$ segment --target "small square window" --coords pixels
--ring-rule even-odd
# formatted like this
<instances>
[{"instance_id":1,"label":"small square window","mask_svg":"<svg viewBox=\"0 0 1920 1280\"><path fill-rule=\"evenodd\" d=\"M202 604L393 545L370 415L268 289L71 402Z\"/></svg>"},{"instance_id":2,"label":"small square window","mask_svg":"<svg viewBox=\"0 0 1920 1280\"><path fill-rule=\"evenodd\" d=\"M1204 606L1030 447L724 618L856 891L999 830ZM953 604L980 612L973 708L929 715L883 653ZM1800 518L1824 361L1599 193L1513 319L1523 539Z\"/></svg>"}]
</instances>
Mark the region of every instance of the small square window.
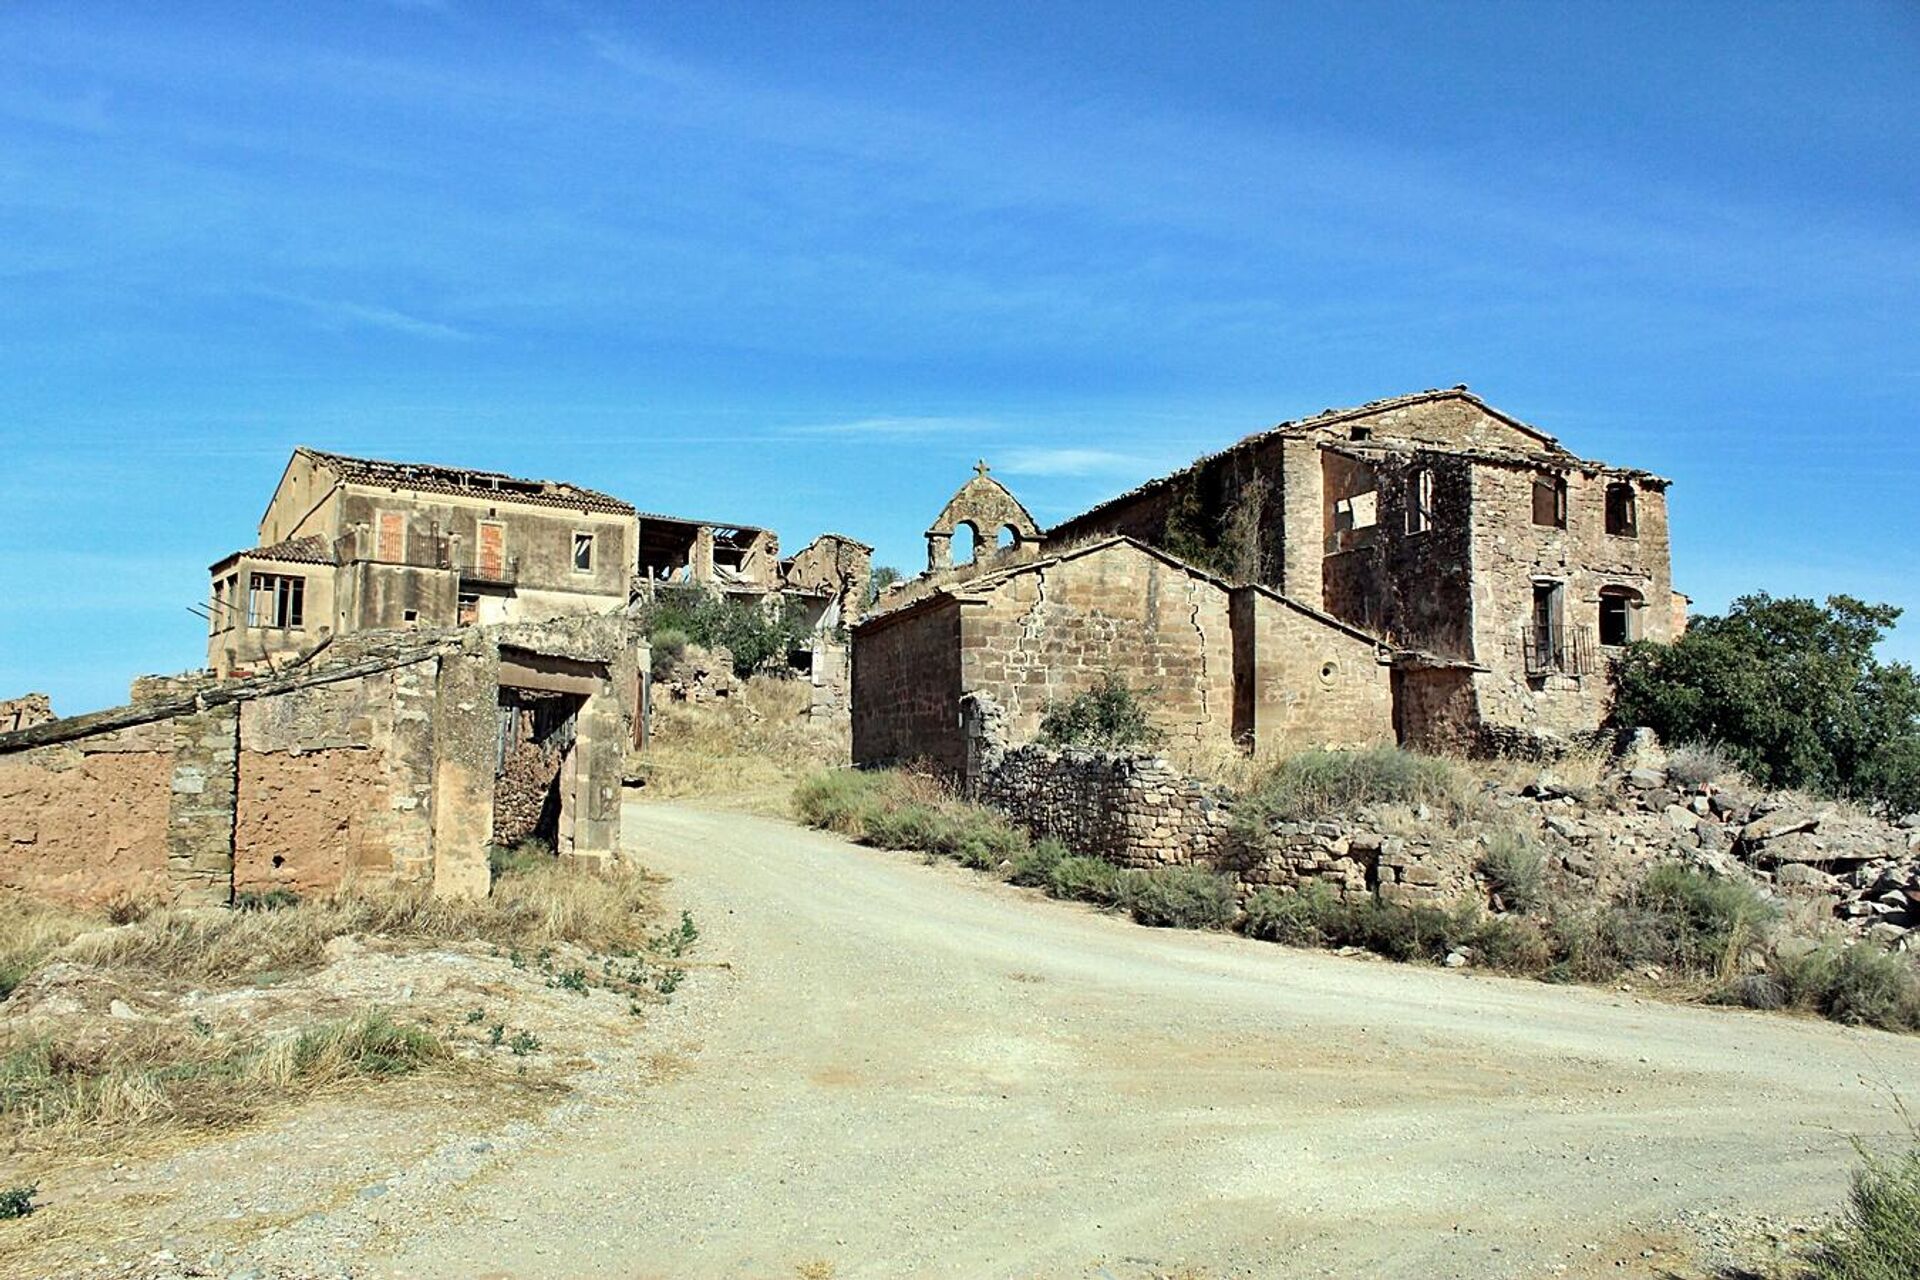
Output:
<instances>
[{"instance_id":1,"label":"small square window","mask_svg":"<svg viewBox=\"0 0 1920 1280\"><path fill-rule=\"evenodd\" d=\"M593 567L594 545L594 535L590 533L574 533L573 538L573 567L576 572L590 572Z\"/></svg>"},{"instance_id":2,"label":"small square window","mask_svg":"<svg viewBox=\"0 0 1920 1280\"><path fill-rule=\"evenodd\" d=\"M403 621L408 624L413 624L418 622L419 618L419 612L415 609L405 609L403 612Z\"/></svg>"}]
</instances>

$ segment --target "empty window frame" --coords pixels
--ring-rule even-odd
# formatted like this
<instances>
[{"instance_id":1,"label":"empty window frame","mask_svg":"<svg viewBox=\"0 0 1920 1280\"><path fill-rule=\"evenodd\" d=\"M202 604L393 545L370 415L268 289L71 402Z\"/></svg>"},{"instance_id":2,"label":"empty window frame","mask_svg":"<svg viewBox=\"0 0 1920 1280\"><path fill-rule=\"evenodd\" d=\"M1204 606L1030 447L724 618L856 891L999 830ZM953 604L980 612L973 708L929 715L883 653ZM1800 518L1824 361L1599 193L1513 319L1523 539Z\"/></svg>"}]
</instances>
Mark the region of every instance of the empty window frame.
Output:
<instances>
[{"instance_id":1,"label":"empty window frame","mask_svg":"<svg viewBox=\"0 0 1920 1280\"><path fill-rule=\"evenodd\" d=\"M1637 591L1622 587L1601 588L1599 600L1599 643L1604 646L1617 647L1629 645L1639 638L1639 612L1641 597Z\"/></svg>"},{"instance_id":2,"label":"empty window frame","mask_svg":"<svg viewBox=\"0 0 1920 1280\"><path fill-rule=\"evenodd\" d=\"M1637 501L1633 484L1622 482L1608 484L1606 491L1605 516L1606 533L1610 535L1626 537L1637 537Z\"/></svg>"},{"instance_id":3,"label":"empty window frame","mask_svg":"<svg viewBox=\"0 0 1920 1280\"><path fill-rule=\"evenodd\" d=\"M250 574L248 601L248 626L281 629L301 629L304 624L304 578L299 576L264 574Z\"/></svg>"},{"instance_id":4,"label":"empty window frame","mask_svg":"<svg viewBox=\"0 0 1920 1280\"><path fill-rule=\"evenodd\" d=\"M1378 494L1373 490L1334 501L1335 530L1341 532L1369 528L1377 524L1378 506Z\"/></svg>"},{"instance_id":5,"label":"empty window frame","mask_svg":"<svg viewBox=\"0 0 1920 1280\"><path fill-rule=\"evenodd\" d=\"M586 573L593 571L595 534L588 532L574 532L572 536L572 567L575 572Z\"/></svg>"},{"instance_id":6,"label":"empty window frame","mask_svg":"<svg viewBox=\"0 0 1920 1280\"><path fill-rule=\"evenodd\" d=\"M1556 474L1539 474L1534 478L1532 494L1532 523L1537 526L1563 529L1567 528L1568 497L1567 484L1564 477Z\"/></svg>"},{"instance_id":7,"label":"empty window frame","mask_svg":"<svg viewBox=\"0 0 1920 1280\"><path fill-rule=\"evenodd\" d=\"M1420 468L1409 475L1407 483L1406 527L1407 533L1421 533L1433 527L1433 474L1431 468Z\"/></svg>"}]
</instances>

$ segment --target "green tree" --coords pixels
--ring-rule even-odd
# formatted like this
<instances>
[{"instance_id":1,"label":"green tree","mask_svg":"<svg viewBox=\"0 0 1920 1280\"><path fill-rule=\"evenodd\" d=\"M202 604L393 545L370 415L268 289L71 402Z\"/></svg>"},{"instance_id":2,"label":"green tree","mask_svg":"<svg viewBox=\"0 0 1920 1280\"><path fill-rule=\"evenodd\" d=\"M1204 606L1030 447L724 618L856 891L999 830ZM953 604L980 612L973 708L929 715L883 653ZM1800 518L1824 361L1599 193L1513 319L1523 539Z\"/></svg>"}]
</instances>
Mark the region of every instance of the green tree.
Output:
<instances>
[{"instance_id":1,"label":"green tree","mask_svg":"<svg viewBox=\"0 0 1920 1280\"><path fill-rule=\"evenodd\" d=\"M1811 600L1756 593L1737 599L1726 615L1696 618L1680 638L1668 644L1642 643L1632 646L1616 667L1615 724L1652 727L1668 743L1695 742L1721 744L1755 781L1769 786L1803 787L1838 797L1884 803L1898 813L1920 809L1920 679L1909 664L1878 661L1874 649L1902 612L1898 608L1835 594L1822 606Z\"/></svg>"},{"instance_id":2,"label":"green tree","mask_svg":"<svg viewBox=\"0 0 1920 1280\"><path fill-rule=\"evenodd\" d=\"M865 603L868 607L872 607L883 593L893 584L902 580L904 576L900 570L892 566L878 565L871 569Z\"/></svg>"},{"instance_id":3,"label":"green tree","mask_svg":"<svg viewBox=\"0 0 1920 1280\"><path fill-rule=\"evenodd\" d=\"M658 647L695 643L706 649L722 645L731 653L736 674L744 678L762 670L786 667L793 652L809 647L812 633L801 606L783 596L772 599L732 599L702 586L660 590L654 600L643 608L647 633Z\"/></svg>"}]
</instances>

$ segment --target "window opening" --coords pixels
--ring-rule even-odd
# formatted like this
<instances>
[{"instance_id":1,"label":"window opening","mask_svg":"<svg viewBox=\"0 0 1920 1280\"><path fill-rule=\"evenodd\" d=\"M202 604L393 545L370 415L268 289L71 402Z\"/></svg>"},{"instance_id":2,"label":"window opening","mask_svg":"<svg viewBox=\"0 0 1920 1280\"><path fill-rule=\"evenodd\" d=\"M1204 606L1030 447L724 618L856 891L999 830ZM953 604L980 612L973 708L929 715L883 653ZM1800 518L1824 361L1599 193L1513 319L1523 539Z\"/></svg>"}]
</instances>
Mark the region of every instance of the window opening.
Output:
<instances>
[{"instance_id":1,"label":"window opening","mask_svg":"<svg viewBox=\"0 0 1920 1280\"><path fill-rule=\"evenodd\" d=\"M263 574L251 574L250 578L248 604L248 626L298 630L303 627L304 597L304 577Z\"/></svg>"},{"instance_id":2,"label":"window opening","mask_svg":"<svg viewBox=\"0 0 1920 1280\"><path fill-rule=\"evenodd\" d=\"M1567 525L1567 486L1564 477L1556 475L1539 475L1534 479L1532 521L1537 526L1565 529Z\"/></svg>"},{"instance_id":3,"label":"window opening","mask_svg":"<svg viewBox=\"0 0 1920 1280\"><path fill-rule=\"evenodd\" d=\"M1615 483L1608 486L1606 494L1606 532L1612 536L1637 537L1636 495L1632 484Z\"/></svg>"},{"instance_id":4,"label":"window opening","mask_svg":"<svg viewBox=\"0 0 1920 1280\"><path fill-rule=\"evenodd\" d=\"M1406 528L1408 533L1418 533L1430 529L1433 524L1433 474L1430 468L1417 469L1409 478L1407 501Z\"/></svg>"}]
</instances>

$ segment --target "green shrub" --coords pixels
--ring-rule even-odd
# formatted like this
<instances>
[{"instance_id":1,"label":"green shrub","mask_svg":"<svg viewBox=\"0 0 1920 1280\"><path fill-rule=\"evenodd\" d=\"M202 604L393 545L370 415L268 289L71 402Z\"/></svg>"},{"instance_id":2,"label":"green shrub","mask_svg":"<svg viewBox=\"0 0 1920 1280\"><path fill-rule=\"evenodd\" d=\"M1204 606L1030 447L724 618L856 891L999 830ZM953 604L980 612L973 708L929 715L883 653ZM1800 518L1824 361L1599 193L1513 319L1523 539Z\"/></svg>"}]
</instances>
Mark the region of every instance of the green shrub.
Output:
<instances>
[{"instance_id":1,"label":"green shrub","mask_svg":"<svg viewBox=\"0 0 1920 1280\"><path fill-rule=\"evenodd\" d=\"M682 657L691 640L687 632L677 627L661 626L649 634L651 676L656 680L665 679Z\"/></svg>"},{"instance_id":2,"label":"green shrub","mask_svg":"<svg viewBox=\"0 0 1920 1280\"><path fill-rule=\"evenodd\" d=\"M804 779L796 789L793 802L796 814L804 823L857 840L866 836L866 821L879 807L882 788L886 785L888 774L838 769L814 774Z\"/></svg>"},{"instance_id":3,"label":"green shrub","mask_svg":"<svg viewBox=\"0 0 1920 1280\"><path fill-rule=\"evenodd\" d=\"M1388 803L1427 804L1454 817L1477 811L1480 802L1473 780L1449 761L1383 745L1361 751L1313 750L1287 758L1261 777L1235 807L1236 824L1244 838L1259 842L1272 822L1310 820L1350 811L1362 805Z\"/></svg>"},{"instance_id":4,"label":"green shrub","mask_svg":"<svg viewBox=\"0 0 1920 1280\"><path fill-rule=\"evenodd\" d=\"M1284 893L1271 888L1261 888L1248 898L1242 929L1249 937L1296 946L1321 946L1327 942L1323 924L1331 919L1340 906L1329 886L1316 880L1296 892Z\"/></svg>"},{"instance_id":5,"label":"green shrub","mask_svg":"<svg viewBox=\"0 0 1920 1280\"><path fill-rule=\"evenodd\" d=\"M1487 846L1479 861L1479 870L1508 909L1526 912L1536 911L1545 905L1545 857L1538 845L1522 833L1503 828L1489 834Z\"/></svg>"},{"instance_id":6,"label":"green shrub","mask_svg":"<svg viewBox=\"0 0 1920 1280\"><path fill-rule=\"evenodd\" d=\"M1046 886L1049 895L1059 898L1084 900L1109 905L1117 901L1121 890L1122 870L1101 858L1069 854L1053 864Z\"/></svg>"},{"instance_id":7,"label":"green shrub","mask_svg":"<svg viewBox=\"0 0 1920 1280\"><path fill-rule=\"evenodd\" d=\"M1237 897L1232 880L1201 868L1185 866L1130 872L1118 884L1118 903L1140 924L1159 927L1222 929L1231 925L1237 912Z\"/></svg>"},{"instance_id":8,"label":"green shrub","mask_svg":"<svg viewBox=\"0 0 1920 1280\"><path fill-rule=\"evenodd\" d=\"M933 852L944 842L944 822L941 814L934 807L918 803L907 803L895 806L877 805L864 816L864 840L879 847L890 849L915 849Z\"/></svg>"},{"instance_id":9,"label":"green shrub","mask_svg":"<svg viewBox=\"0 0 1920 1280\"><path fill-rule=\"evenodd\" d=\"M1680 637L1668 644L1643 642L1631 646L1615 667L1614 723L1623 727L1647 726L1667 741L1719 743L1743 772L1765 788L1804 787L1837 796L1884 803L1898 814L1920 808L1920 678L1908 663L1879 661L1875 649L1902 613L1899 608L1835 594L1817 602L1758 593L1737 598L1725 615L1694 617Z\"/></svg>"},{"instance_id":10,"label":"green shrub","mask_svg":"<svg viewBox=\"0 0 1920 1280\"><path fill-rule=\"evenodd\" d=\"M1108 672L1094 688L1080 692L1064 702L1049 700L1038 730L1038 741L1050 745L1112 749L1156 746L1165 736L1153 726L1142 698L1118 673Z\"/></svg>"},{"instance_id":11,"label":"green shrub","mask_svg":"<svg viewBox=\"0 0 1920 1280\"><path fill-rule=\"evenodd\" d=\"M26 1186L0 1189L0 1220L24 1218L35 1211L33 1200L38 1190L37 1186Z\"/></svg>"},{"instance_id":12,"label":"green shrub","mask_svg":"<svg viewBox=\"0 0 1920 1280\"><path fill-rule=\"evenodd\" d=\"M1767 1005L1768 992L1751 980L1736 985L1730 996L1742 1003L1759 1008L1787 1006L1812 1010L1838 1022L1897 1030L1920 1029L1920 975L1911 959L1865 942L1846 944L1832 941L1796 954L1776 956L1768 976L1777 994L1777 1004Z\"/></svg>"},{"instance_id":13,"label":"green shrub","mask_svg":"<svg viewBox=\"0 0 1920 1280\"><path fill-rule=\"evenodd\" d=\"M1508 916L1490 918L1480 923L1471 935L1471 945L1479 963L1514 974L1537 974L1548 968L1553 960L1548 940L1538 925L1527 919Z\"/></svg>"},{"instance_id":14,"label":"green shrub","mask_svg":"<svg viewBox=\"0 0 1920 1280\"><path fill-rule=\"evenodd\" d=\"M1013 857L1013 865L1008 878L1013 883L1031 887L1044 888L1050 885L1054 868L1071 853L1059 840L1044 837Z\"/></svg>"},{"instance_id":15,"label":"green shrub","mask_svg":"<svg viewBox=\"0 0 1920 1280\"><path fill-rule=\"evenodd\" d=\"M1854 1173L1846 1210L1840 1222L1824 1234L1807 1259L1810 1280L1907 1280L1920 1274L1920 1148L1885 1160L1862 1153L1862 1165Z\"/></svg>"},{"instance_id":16,"label":"green shrub","mask_svg":"<svg viewBox=\"0 0 1920 1280\"><path fill-rule=\"evenodd\" d=\"M529 837L509 846L489 845L488 860L491 873L496 878L513 875L523 875L554 865L555 856L552 846L544 839Z\"/></svg>"},{"instance_id":17,"label":"green shrub","mask_svg":"<svg viewBox=\"0 0 1920 1280\"><path fill-rule=\"evenodd\" d=\"M787 666L790 655L811 645L812 628L800 603L783 596L768 601L732 599L701 586L657 588L654 600L642 608L643 624L658 648L659 640L677 633L691 643L710 649L723 646L732 655L734 672L744 678L760 670Z\"/></svg>"},{"instance_id":18,"label":"green shrub","mask_svg":"<svg viewBox=\"0 0 1920 1280\"><path fill-rule=\"evenodd\" d=\"M1746 881L1717 876L1676 863L1655 865L1635 895L1637 907L1653 916L1666 958L1650 957L1695 973L1730 974L1742 950L1757 940L1778 914L1778 909Z\"/></svg>"}]
</instances>

